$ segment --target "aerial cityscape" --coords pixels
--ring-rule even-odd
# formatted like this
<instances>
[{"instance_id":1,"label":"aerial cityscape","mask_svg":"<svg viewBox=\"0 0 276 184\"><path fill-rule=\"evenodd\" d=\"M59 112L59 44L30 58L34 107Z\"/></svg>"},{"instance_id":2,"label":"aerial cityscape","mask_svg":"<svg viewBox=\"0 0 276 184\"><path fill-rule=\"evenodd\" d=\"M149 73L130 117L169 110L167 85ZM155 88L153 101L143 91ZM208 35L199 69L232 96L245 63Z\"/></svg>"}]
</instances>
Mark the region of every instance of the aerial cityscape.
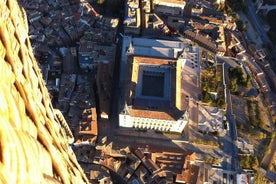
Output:
<instances>
[{"instance_id":1,"label":"aerial cityscape","mask_svg":"<svg viewBox=\"0 0 276 184\"><path fill-rule=\"evenodd\" d=\"M273 18L276 14L276 0L18 0L19 6L24 9L27 20L26 24L34 55L49 93L59 121L64 123L65 130L71 138L70 146L90 183L111 184L161 184L165 183L210 184L243 184L276 183L276 27Z\"/></svg>"}]
</instances>

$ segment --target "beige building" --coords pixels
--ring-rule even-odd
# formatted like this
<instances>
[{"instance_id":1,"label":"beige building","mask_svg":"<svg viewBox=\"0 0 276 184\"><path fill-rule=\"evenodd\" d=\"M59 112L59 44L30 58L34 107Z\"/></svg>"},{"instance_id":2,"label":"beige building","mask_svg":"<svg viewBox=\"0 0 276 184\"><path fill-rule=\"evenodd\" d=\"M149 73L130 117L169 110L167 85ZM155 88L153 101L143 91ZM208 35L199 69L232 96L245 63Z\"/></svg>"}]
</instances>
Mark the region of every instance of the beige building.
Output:
<instances>
[{"instance_id":1,"label":"beige building","mask_svg":"<svg viewBox=\"0 0 276 184\"><path fill-rule=\"evenodd\" d=\"M154 4L154 11L157 13L165 14L170 15L179 16L183 16L184 10L186 3L185 1L181 0L155 0L153 4Z\"/></svg>"},{"instance_id":2,"label":"beige building","mask_svg":"<svg viewBox=\"0 0 276 184\"><path fill-rule=\"evenodd\" d=\"M125 107L119 116L119 123L121 127L137 128L142 129L152 129L160 131L182 132L186 125L188 120L187 101L186 104L181 91L181 77L182 59L165 59L150 57L131 56L128 61L128 70L125 99L126 97Z\"/></svg>"},{"instance_id":3,"label":"beige building","mask_svg":"<svg viewBox=\"0 0 276 184\"><path fill-rule=\"evenodd\" d=\"M185 20L181 17L172 16L168 16L168 18L166 24L170 27L175 30L179 30L180 31L184 30L185 26Z\"/></svg>"},{"instance_id":4,"label":"beige building","mask_svg":"<svg viewBox=\"0 0 276 184\"><path fill-rule=\"evenodd\" d=\"M137 0L129 0L127 3L126 9L127 13L126 14L127 16L124 21L124 30L125 34L136 34L136 35L140 34L141 28L141 10L139 6L139 1Z\"/></svg>"},{"instance_id":5,"label":"beige building","mask_svg":"<svg viewBox=\"0 0 276 184\"><path fill-rule=\"evenodd\" d=\"M194 5L191 9L191 15L194 16L198 16L202 14L203 12L203 7L199 5Z\"/></svg>"},{"instance_id":6,"label":"beige building","mask_svg":"<svg viewBox=\"0 0 276 184\"><path fill-rule=\"evenodd\" d=\"M226 29L228 29L234 31L236 28L236 24L234 18L229 16L217 17L202 16L201 14L200 18L203 20L208 21L209 24L217 25L218 26L222 26Z\"/></svg>"}]
</instances>

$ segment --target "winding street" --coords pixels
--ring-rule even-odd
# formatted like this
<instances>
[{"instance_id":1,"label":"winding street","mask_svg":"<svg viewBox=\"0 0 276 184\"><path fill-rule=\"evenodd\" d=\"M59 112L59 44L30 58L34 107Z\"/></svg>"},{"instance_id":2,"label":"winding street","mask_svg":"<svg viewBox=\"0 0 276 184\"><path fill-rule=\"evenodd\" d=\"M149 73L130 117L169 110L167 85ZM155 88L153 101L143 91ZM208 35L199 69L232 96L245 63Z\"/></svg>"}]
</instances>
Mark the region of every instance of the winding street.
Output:
<instances>
[{"instance_id":1,"label":"winding street","mask_svg":"<svg viewBox=\"0 0 276 184\"><path fill-rule=\"evenodd\" d=\"M274 43L272 43L265 30L264 31L264 27L260 22L256 13L256 9L252 1L253 0L247 0L248 12L248 17L255 28L256 31L259 35L261 39L264 44L268 44L273 47L271 51L268 53L267 54L271 56L271 57L275 62L276 54L276 48Z\"/></svg>"},{"instance_id":2,"label":"winding street","mask_svg":"<svg viewBox=\"0 0 276 184\"><path fill-rule=\"evenodd\" d=\"M263 27L263 25L261 25L256 14L256 9L252 1L251 0L247 0L248 12L248 13L250 20L254 26L256 30L260 36L263 42L263 43L268 44L272 44Z\"/></svg>"}]
</instances>

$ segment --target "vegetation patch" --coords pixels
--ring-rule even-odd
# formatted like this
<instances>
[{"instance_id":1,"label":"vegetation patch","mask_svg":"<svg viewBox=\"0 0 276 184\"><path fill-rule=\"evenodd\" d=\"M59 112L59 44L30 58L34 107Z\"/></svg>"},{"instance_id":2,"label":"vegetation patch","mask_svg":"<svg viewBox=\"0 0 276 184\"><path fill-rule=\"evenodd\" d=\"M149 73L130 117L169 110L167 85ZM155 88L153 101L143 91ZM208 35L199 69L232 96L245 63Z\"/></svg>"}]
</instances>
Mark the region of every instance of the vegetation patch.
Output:
<instances>
[{"instance_id":1,"label":"vegetation patch","mask_svg":"<svg viewBox=\"0 0 276 184\"><path fill-rule=\"evenodd\" d=\"M269 170L272 172L276 172L276 160L274 160L269 166Z\"/></svg>"},{"instance_id":2,"label":"vegetation patch","mask_svg":"<svg viewBox=\"0 0 276 184\"><path fill-rule=\"evenodd\" d=\"M250 99L248 101L247 99L248 114L249 118L249 122L251 125L251 129L252 129L256 128L254 127L263 128L264 124L264 123L261 117L259 104L258 101Z\"/></svg>"},{"instance_id":3,"label":"vegetation patch","mask_svg":"<svg viewBox=\"0 0 276 184\"><path fill-rule=\"evenodd\" d=\"M162 132L163 135L174 136L183 136L184 135L184 131L180 133L176 132L169 132L165 131L167 132Z\"/></svg>"},{"instance_id":4,"label":"vegetation patch","mask_svg":"<svg viewBox=\"0 0 276 184\"><path fill-rule=\"evenodd\" d=\"M215 157L209 158L211 157L207 157L203 158L203 159L205 163L219 165L220 163L219 159Z\"/></svg>"},{"instance_id":5,"label":"vegetation patch","mask_svg":"<svg viewBox=\"0 0 276 184\"><path fill-rule=\"evenodd\" d=\"M269 183L269 182L265 175L261 173L257 172L255 172L255 177L254 175L255 180L255 183L258 184L265 183Z\"/></svg>"},{"instance_id":6,"label":"vegetation patch","mask_svg":"<svg viewBox=\"0 0 276 184\"><path fill-rule=\"evenodd\" d=\"M215 6L216 10L224 13L228 15L230 15L234 12L232 11L246 11L246 4L245 0L229 0L225 1L225 4L216 4Z\"/></svg>"},{"instance_id":7,"label":"vegetation patch","mask_svg":"<svg viewBox=\"0 0 276 184\"><path fill-rule=\"evenodd\" d=\"M197 139L196 138L193 142L193 143L198 144L206 145L211 146L217 147L222 146L222 143L217 141L211 140Z\"/></svg>"},{"instance_id":8,"label":"vegetation patch","mask_svg":"<svg viewBox=\"0 0 276 184\"><path fill-rule=\"evenodd\" d=\"M201 82L202 98L202 102L217 107L221 108L225 108L226 106L224 94L224 89L222 72L223 68L223 65L218 65L214 66L213 64L210 64L209 67L201 72Z\"/></svg>"},{"instance_id":9,"label":"vegetation patch","mask_svg":"<svg viewBox=\"0 0 276 184\"><path fill-rule=\"evenodd\" d=\"M242 69L240 66L238 66L234 68L233 67L229 68L229 72L230 82L230 91L235 94L238 94L239 85L240 86L249 88L250 86L251 81L252 77L249 75L248 75L245 77L244 77Z\"/></svg>"},{"instance_id":10,"label":"vegetation patch","mask_svg":"<svg viewBox=\"0 0 276 184\"><path fill-rule=\"evenodd\" d=\"M238 156L239 162L239 166L244 169L254 169L258 167L259 166L259 162L257 157L252 155L240 155Z\"/></svg>"}]
</instances>

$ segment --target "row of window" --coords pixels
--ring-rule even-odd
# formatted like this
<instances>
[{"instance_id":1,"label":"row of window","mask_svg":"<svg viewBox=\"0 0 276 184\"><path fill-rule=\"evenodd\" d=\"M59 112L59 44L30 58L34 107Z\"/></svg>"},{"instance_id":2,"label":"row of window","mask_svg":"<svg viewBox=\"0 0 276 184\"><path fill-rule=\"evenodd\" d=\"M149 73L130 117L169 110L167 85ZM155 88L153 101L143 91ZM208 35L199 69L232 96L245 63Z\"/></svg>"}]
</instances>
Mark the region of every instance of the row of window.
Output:
<instances>
[{"instance_id":1,"label":"row of window","mask_svg":"<svg viewBox=\"0 0 276 184\"><path fill-rule=\"evenodd\" d=\"M146 126L142 126L134 125L133 128L138 128L151 130L166 131L170 131L170 128L168 127L156 127L150 126L152 127Z\"/></svg>"},{"instance_id":2,"label":"row of window","mask_svg":"<svg viewBox=\"0 0 276 184\"><path fill-rule=\"evenodd\" d=\"M141 124L146 123L144 124L153 123L159 123L163 124L161 123L171 124L175 123L175 121L171 121L163 120L159 119L161 120L154 119L146 118L135 117L134 119L134 123L138 123L140 122Z\"/></svg>"},{"instance_id":3,"label":"row of window","mask_svg":"<svg viewBox=\"0 0 276 184\"><path fill-rule=\"evenodd\" d=\"M166 122L166 123L151 122L145 122L141 121L143 122L135 121L133 123L134 125L138 125L139 127L139 125L144 126L152 126L163 127L167 127L171 128L173 124L171 123Z\"/></svg>"}]
</instances>

